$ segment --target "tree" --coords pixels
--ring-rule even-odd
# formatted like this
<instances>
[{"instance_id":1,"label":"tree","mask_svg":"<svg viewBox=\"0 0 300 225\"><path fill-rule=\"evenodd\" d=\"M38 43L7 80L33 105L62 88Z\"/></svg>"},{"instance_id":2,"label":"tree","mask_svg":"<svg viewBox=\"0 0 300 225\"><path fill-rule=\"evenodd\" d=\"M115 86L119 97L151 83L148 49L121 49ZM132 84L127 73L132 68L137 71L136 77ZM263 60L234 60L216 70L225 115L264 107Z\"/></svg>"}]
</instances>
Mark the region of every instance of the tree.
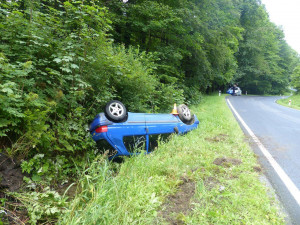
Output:
<instances>
[{"instance_id":1,"label":"tree","mask_svg":"<svg viewBox=\"0 0 300 225\"><path fill-rule=\"evenodd\" d=\"M239 51L236 55L238 62L238 70L235 76L234 82L238 82L242 89L254 94L279 94L284 92L287 89L290 73L295 65L294 61L297 57L293 53L291 48L289 48L285 41L283 32L277 26L270 22L267 14L263 6L255 0L246 0L241 5L241 24L244 28L243 39L240 43Z\"/></svg>"},{"instance_id":2,"label":"tree","mask_svg":"<svg viewBox=\"0 0 300 225\"><path fill-rule=\"evenodd\" d=\"M291 83L296 90L297 88L297 90L299 94L300 88L300 65L298 65L293 72L292 76L291 77L292 81Z\"/></svg>"}]
</instances>

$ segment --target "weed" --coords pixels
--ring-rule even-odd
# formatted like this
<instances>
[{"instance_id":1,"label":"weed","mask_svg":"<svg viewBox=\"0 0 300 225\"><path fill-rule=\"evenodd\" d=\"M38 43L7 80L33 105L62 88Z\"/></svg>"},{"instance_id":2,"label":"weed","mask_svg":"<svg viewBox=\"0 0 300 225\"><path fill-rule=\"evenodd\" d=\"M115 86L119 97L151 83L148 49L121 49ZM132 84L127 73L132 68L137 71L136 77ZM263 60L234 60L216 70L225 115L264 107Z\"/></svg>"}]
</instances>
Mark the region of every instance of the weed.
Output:
<instances>
[{"instance_id":1,"label":"weed","mask_svg":"<svg viewBox=\"0 0 300 225\"><path fill-rule=\"evenodd\" d=\"M63 213L67 205L67 198L60 195L56 192L52 191L48 188L44 188L43 192L29 192L31 193L26 192L22 193L7 193L12 197L21 202L28 212L30 218L29 222L32 224L36 224L45 221L49 222L53 222L57 220L57 217ZM19 207L23 207L20 204Z\"/></svg>"}]
</instances>

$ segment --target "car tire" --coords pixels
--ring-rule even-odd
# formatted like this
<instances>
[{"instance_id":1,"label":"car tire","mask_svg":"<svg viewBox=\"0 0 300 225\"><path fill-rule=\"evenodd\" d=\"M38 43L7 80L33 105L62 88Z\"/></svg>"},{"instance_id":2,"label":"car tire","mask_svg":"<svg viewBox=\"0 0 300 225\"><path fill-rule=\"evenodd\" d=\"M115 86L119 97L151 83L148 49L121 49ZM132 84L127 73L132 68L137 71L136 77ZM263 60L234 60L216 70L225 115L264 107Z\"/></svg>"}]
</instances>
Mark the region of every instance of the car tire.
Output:
<instances>
[{"instance_id":1,"label":"car tire","mask_svg":"<svg viewBox=\"0 0 300 225\"><path fill-rule=\"evenodd\" d=\"M105 107L104 111L106 118L113 122L120 123L120 122L124 122L126 121L128 117L128 113L126 108L122 102L115 100L111 100L113 101L108 102Z\"/></svg>"},{"instance_id":2,"label":"car tire","mask_svg":"<svg viewBox=\"0 0 300 225\"><path fill-rule=\"evenodd\" d=\"M185 104L182 104L178 106L177 109L179 115L178 115L181 121L186 124L190 125L190 124L194 123L194 115L192 115L189 109Z\"/></svg>"}]
</instances>

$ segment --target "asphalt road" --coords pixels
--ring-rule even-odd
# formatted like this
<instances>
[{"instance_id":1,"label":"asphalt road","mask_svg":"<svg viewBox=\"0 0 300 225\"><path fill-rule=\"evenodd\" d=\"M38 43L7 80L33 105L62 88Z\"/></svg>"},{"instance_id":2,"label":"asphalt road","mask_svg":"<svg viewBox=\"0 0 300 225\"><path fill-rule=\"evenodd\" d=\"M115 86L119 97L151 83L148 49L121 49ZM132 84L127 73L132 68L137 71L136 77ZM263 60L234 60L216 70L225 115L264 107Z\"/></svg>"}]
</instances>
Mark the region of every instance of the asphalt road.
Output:
<instances>
[{"instance_id":1,"label":"asphalt road","mask_svg":"<svg viewBox=\"0 0 300 225\"><path fill-rule=\"evenodd\" d=\"M275 190L279 198L290 217L289 223L300 225L300 206L294 195L299 196L300 184L300 110L291 109L277 104L275 101L281 97L240 96L230 96L227 98L243 120L279 165L294 185L294 192L291 192L288 187L289 186L278 174L255 142L251 144L255 152L258 156L260 162L264 170L265 174ZM250 144L252 139L247 131L240 121L239 121L243 130L249 138Z\"/></svg>"}]
</instances>

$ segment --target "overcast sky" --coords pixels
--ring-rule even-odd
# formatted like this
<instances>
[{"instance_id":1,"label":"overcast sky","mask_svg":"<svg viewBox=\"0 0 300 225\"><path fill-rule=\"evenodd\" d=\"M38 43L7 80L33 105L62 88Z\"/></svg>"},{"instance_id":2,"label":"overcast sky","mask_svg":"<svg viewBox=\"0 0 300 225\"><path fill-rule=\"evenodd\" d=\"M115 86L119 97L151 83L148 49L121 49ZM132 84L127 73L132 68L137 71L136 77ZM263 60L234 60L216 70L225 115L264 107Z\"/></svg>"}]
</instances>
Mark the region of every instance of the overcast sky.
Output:
<instances>
[{"instance_id":1,"label":"overcast sky","mask_svg":"<svg viewBox=\"0 0 300 225\"><path fill-rule=\"evenodd\" d=\"M300 54L300 0L261 0L264 5L265 5L270 17L270 20L276 24L282 26L283 29L285 34L285 38L288 44L295 50Z\"/></svg>"}]
</instances>

